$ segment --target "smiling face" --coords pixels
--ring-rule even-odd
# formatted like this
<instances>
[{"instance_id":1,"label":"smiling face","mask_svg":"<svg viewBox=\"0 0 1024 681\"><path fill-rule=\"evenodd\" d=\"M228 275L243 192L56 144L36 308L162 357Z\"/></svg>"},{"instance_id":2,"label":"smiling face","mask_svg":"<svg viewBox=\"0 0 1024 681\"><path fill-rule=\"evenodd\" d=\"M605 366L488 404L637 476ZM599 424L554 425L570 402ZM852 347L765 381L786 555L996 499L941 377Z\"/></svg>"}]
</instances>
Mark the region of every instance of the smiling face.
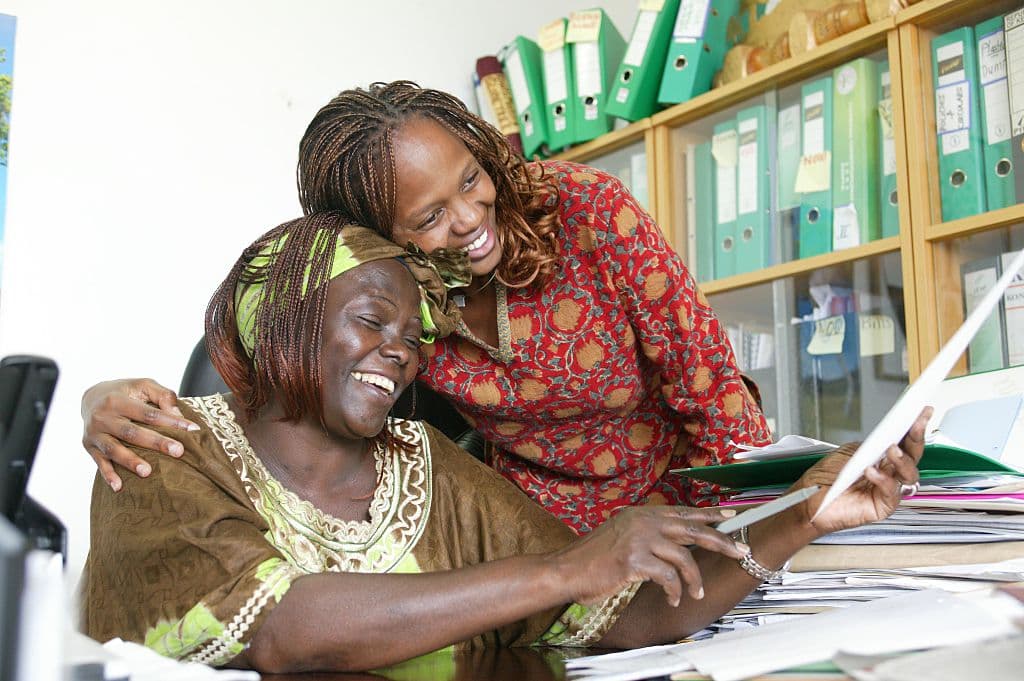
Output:
<instances>
[{"instance_id":1,"label":"smiling face","mask_svg":"<svg viewBox=\"0 0 1024 681\"><path fill-rule=\"evenodd\" d=\"M491 179L462 141L433 120L419 116L405 123L394 134L393 149L396 172L396 204L393 238L400 246L412 242L427 252L443 247L468 250L473 277L488 276L501 261L501 245L497 237L495 214L495 188Z\"/></svg>"},{"instance_id":2,"label":"smiling face","mask_svg":"<svg viewBox=\"0 0 1024 681\"><path fill-rule=\"evenodd\" d=\"M390 259L369 262L354 268L331 281L328 289L323 323L321 356L324 421L332 433L346 439L370 438L382 431L389 411L400 394L415 378L418 366L418 350L423 326L420 311L420 294L412 276L400 262Z\"/></svg>"}]
</instances>

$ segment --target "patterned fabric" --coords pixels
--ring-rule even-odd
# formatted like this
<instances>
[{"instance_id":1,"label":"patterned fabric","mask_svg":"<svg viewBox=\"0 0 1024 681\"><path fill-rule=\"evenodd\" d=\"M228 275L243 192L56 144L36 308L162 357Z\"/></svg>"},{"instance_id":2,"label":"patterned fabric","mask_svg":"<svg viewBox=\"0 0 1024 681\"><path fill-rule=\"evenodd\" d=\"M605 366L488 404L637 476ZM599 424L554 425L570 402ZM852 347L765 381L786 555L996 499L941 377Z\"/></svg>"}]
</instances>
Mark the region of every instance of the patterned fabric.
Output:
<instances>
[{"instance_id":1,"label":"patterned fabric","mask_svg":"<svg viewBox=\"0 0 1024 681\"><path fill-rule=\"evenodd\" d=\"M371 500L368 521L344 521L330 516L283 487L261 464L222 395L179 400L184 416L201 425L199 432L179 434L187 453L180 460L137 450L154 468L149 479L126 478L122 491L114 494L98 475L93 489L91 544L83 580L83 630L100 642L114 637L141 642L170 657L221 665L238 656L298 576L322 572L413 573L449 570L515 555L545 553L560 549L573 540L572 532L503 479L424 423L391 419L392 433L414 447L376 453L380 481ZM633 585L590 608L576 604L549 610L477 637L459 646L524 645L541 642L551 645L591 645L605 634L628 604L639 585Z\"/></svg>"},{"instance_id":2,"label":"patterned fabric","mask_svg":"<svg viewBox=\"0 0 1024 681\"><path fill-rule=\"evenodd\" d=\"M488 463L579 533L591 531L621 508L645 503L714 504L720 499L714 486L692 489L683 477L666 472L673 468L723 463L734 442L762 445L771 442L767 424L740 375L724 329L658 227L617 179L603 172L568 162L541 162L559 184L561 266L542 289L497 289L499 348L477 340L461 322L454 335L422 349L421 380L448 397L494 447Z\"/></svg>"}]
</instances>

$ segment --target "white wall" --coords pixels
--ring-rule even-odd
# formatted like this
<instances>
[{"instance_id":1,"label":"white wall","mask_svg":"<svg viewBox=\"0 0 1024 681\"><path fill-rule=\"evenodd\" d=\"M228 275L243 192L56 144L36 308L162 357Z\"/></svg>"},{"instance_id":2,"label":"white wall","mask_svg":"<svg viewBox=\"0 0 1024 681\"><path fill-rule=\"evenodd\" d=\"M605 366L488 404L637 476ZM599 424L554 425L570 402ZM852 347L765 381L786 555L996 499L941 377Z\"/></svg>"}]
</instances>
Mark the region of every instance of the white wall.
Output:
<instances>
[{"instance_id":1,"label":"white wall","mask_svg":"<svg viewBox=\"0 0 1024 681\"><path fill-rule=\"evenodd\" d=\"M206 301L244 245L267 228L300 213L293 176L299 138L312 114L341 89L378 80L409 79L471 99L469 75L477 56L492 53L516 34L533 36L540 25L571 10L602 4L624 35L631 29L636 0L518 0L514 2L465 0L95 0L0 0L0 12L18 16L11 125L8 207L0 304L0 354L31 353L54 357L62 373L30 485L30 492L69 526L72 573L78 572L87 552L89 496L94 465L81 446L80 397L86 387L107 378L144 375L176 388L190 350L201 334Z\"/></svg>"}]
</instances>

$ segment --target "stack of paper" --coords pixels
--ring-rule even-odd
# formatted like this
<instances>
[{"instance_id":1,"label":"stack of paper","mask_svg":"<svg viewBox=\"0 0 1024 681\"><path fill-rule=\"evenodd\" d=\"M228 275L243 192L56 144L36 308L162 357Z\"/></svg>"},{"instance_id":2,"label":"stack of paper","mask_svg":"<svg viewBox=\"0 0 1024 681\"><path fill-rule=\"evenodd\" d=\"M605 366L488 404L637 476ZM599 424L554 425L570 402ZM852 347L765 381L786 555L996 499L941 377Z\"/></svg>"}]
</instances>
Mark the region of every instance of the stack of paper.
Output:
<instances>
[{"instance_id":1,"label":"stack of paper","mask_svg":"<svg viewBox=\"0 0 1024 681\"><path fill-rule=\"evenodd\" d=\"M764 584L704 633L708 636L923 589L959 592L999 582L1024 580L1024 387L1024 366L943 381L930 397L935 411L927 433L925 456L919 467L922 475L920 491L885 521L828 535L797 554L783 580ZM744 448L733 456L739 463L681 472L735 490L726 504L743 506L765 502L779 496L811 465L834 445L790 435L768 448Z\"/></svg>"},{"instance_id":2,"label":"stack of paper","mask_svg":"<svg viewBox=\"0 0 1024 681\"><path fill-rule=\"evenodd\" d=\"M953 595L940 591L926 590L855 605L842 609L722 635L709 640L581 658L567 662L570 678L606 681L626 681L695 670L718 681L734 681L770 672L832 659L841 653L873 656L933 649L1000 639L1020 635L1013 621L1024 617L1024 606L1011 596L991 590L962 595Z\"/></svg>"}]
</instances>

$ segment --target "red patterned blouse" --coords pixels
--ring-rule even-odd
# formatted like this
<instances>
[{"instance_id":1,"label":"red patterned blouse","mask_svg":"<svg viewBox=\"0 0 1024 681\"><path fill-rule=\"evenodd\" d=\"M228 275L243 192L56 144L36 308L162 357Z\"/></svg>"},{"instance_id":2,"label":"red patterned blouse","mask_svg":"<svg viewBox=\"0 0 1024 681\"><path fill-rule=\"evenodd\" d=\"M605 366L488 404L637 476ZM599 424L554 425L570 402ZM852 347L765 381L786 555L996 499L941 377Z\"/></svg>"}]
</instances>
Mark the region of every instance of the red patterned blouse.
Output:
<instances>
[{"instance_id":1,"label":"red patterned blouse","mask_svg":"<svg viewBox=\"0 0 1024 681\"><path fill-rule=\"evenodd\" d=\"M668 469L724 462L733 442L763 445L771 442L765 419L744 384L722 326L656 224L617 179L599 170L567 162L541 162L559 184L561 267L542 288L497 289L499 348L477 340L466 327L425 349L421 381L447 396L494 447L489 464L579 533L591 531L621 508L643 504L702 504L718 502L714 487L691 488L687 480Z\"/></svg>"}]
</instances>

